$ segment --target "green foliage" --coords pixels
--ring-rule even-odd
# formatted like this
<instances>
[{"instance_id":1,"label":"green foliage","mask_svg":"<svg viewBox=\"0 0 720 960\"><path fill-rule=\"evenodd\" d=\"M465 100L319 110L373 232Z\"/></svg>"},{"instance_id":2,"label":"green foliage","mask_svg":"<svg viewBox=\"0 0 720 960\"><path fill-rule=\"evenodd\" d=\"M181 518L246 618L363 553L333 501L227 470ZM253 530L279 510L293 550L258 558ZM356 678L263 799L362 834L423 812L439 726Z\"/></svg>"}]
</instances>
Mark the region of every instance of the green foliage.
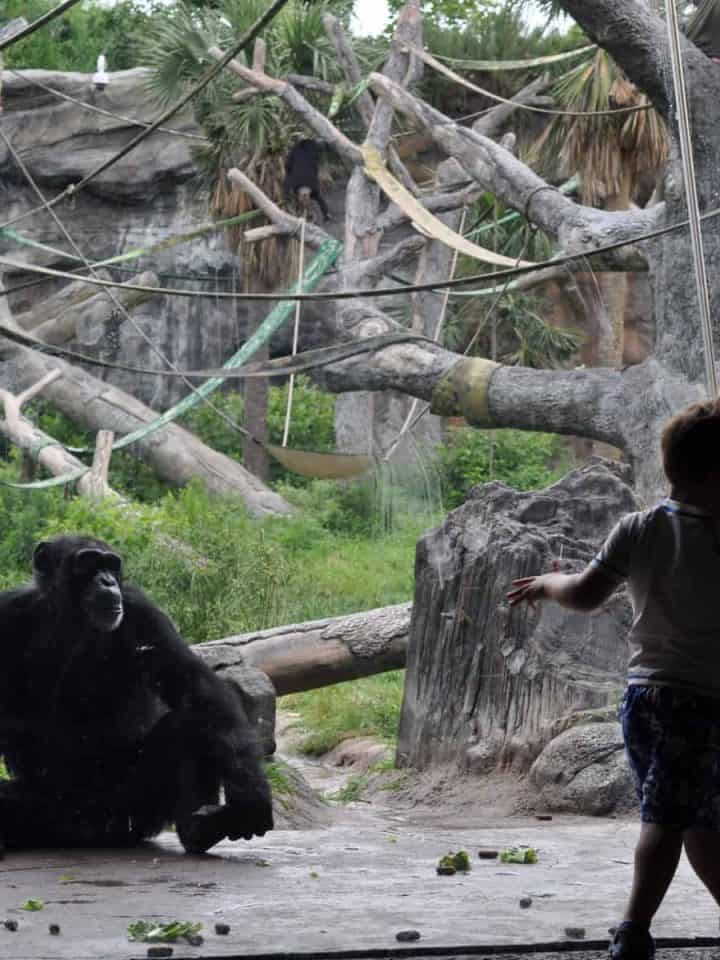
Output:
<instances>
[{"instance_id":1,"label":"green foliage","mask_svg":"<svg viewBox=\"0 0 720 960\"><path fill-rule=\"evenodd\" d=\"M45 905L43 900L36 899L28 899L21 907L22 910L29 912L37 912L43 910Z\"/></svg>"},{"instance_id":2,"label":"green foliage","mask_svg":"<svg viewBox=\"0 0 720 960\"><path fill-rule=\"evenodd\" d=\"M340 789L327 798L342 803L349 803L360 799L367 788L369 784L369 777L367 773L364 774L352 775Z\"/></svg>"},{"instance_id":3,"label":"green foliage","mask_svg":"<svg viewBox=\"0 0 720 960\"><path fill-rule=\"evenodd\" d=\"M195 938L204 925L200 922L194 923L187 921L173 921L163 924L156 921L142 920L138 920L128 923L128 940L135 942L164 943L174 943L181 939Z\"/></svg>"},{"instance_id":4,"label":"green foliage","mask_svg":"<svg viewBox=\"0 0 720 960\"><path fill-rule=\"evenodd\" d=\"M263 0L219 0L214 6L201 8L181 2L173 6L164 17L154 19L147 32L142 53L143 63L153 71L149 87L162 104L173 101L198 79L211 62L206 50L213 44L227 50L267 8ZM195 101L196 114L212 141L212 157L206 157L208 166L220 163L223 156L270 154L284 151L301 128L296 114L277 97L257 97L237 103L231 96L238 88L237 78L225 71ZM348 1L319 0L311 4L298 0L290 0L261 34L267 45L267 73L281 78L291 72L314 75L330 81L342 80L340 67L322 24L322 16L329 11L347 20ZM239 61L251 66L251 52L238 55Z\"/></svg>"},{"instance_id":5,"label":"green foliage","mask_svg":"<svg viewBox=\"0 0 720 960\"><path fill-rule=\"evenodd\" d=\"M512 430L483 431L467 427L452 430L447 444L438 451L438 463L443 485L444 503L452 508L464 502L472 487L494 479L518 490L542 489L558 480L568 467L567 457L559 437L553 435Z\"/></svg>"},{"instance_id":6,"label":"green foliage","mask_svg":"<svg viewBox=\"0 0 720 960\"><path fill-rule=\"evenodd\" d=\"M320 390L304 375L295 378L289 442L291 447L319 452L329 452L335 449L334 422L335 397ZM213 408L203 404L186 415L180 422L211 447L241 462L243 435L231 427ZM282 441L289 386L286 384L280 387L270 387L268 405L268 431L270 443L280 445ZM243 424L244 410L242 394L228 391L213 397L213 406L238 424ZM308 481L289 471L274 461L271 465L271 480L282 480L297 486L306 485Z\"/></svg>"},{"instance_id":7,"label":"green foliage","mask_svg":"<svg viewBox=\"0 0 720 960\"><path fill-rule=\"evenodd\" d=\"M5 763L0 758L0 780L4 780L9 779L9 775Z\"/></svg>"},{"instance_id":8,"label":"green foliage","mask_svg":"<svg viewBox=\"0 0 720 960\"><path fill-rule=\"evenodd\" d=\"M310 755L320 755L327 752L343 740L352 736L376 736L392 743L396 740L401 706L404 672L399 670L306 692L288 695L282 699L282 708L298 712L300 716L299 725L304 734L300 747L301 752Z\"/></svg>"},{"instance_id":9,"label":"green foliage","mask_svg":"<svg viewBox=\"0 0 720 960\"><path fill-rule=\"evenodd\" d=\"M109 69L115 71L138 66L140 42L152 18L158 16L163 4L122 0L109 5L88 0L80 3L24 40L8 48L3 54L7 66L22 69L34 68L60 71L95 72L98 54L106 54ZM4 0L2 7L2 20L10 20L23 15L30 23L57 5L55 0Z\"/></svg>"}]
</instances>

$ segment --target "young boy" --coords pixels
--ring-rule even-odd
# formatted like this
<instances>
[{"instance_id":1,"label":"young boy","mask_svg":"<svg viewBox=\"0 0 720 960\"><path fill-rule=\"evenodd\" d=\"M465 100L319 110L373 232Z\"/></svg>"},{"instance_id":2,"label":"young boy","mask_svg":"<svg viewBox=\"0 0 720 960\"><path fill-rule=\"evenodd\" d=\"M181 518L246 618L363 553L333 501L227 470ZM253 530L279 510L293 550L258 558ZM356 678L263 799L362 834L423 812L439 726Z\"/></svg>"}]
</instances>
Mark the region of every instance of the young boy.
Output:
<instances>
[{"instance_id":1,"label":"young boy","mask_svg":"<svg viewBox=\"0 0 720 960\"><path fill-rule=\"evenodd\" d=\"M651 509L625 516L614 528L597 556L582 573L567 575L557 572L514 580L508 598L510 605L551 600L573 609L591 610L602 604L622 581L626 580L635 616L629 637L630 655L627 689L620 709L626 749L641 804L641 831L636 849L633 883L625 915L610 945L612 960L653 960L654 948L649 926L674 876L683 846L694 871L720 905L720 399L691 405L668 422L662 433L663 466L671 488L670 497Z\"/></svg>"}]
</instances>

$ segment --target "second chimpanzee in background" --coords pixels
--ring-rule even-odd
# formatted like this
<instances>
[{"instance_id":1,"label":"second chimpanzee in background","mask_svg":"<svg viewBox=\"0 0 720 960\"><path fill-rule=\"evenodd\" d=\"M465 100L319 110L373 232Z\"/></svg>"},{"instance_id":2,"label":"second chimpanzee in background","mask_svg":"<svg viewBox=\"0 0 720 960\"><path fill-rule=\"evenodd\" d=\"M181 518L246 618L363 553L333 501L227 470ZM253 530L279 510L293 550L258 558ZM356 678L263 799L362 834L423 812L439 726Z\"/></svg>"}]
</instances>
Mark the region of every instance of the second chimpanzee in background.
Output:
<instances>
[{"instance_id":1,"label":"second chimpanzee in background","mask_svg":"<svg viewBox=\"0 0 720 960\"><path fill-rule=\"evenodd\" d=\"M309 212L311 198L315 200L320 208L326 221L330 218L328 207L320 191L319 180L319 168L321 153L325 145L322 141L303 139L293 146L286 160L286 172L284 186L286 198L292 195L296 196L305 213Z\"/></svg>"}]
</instances>

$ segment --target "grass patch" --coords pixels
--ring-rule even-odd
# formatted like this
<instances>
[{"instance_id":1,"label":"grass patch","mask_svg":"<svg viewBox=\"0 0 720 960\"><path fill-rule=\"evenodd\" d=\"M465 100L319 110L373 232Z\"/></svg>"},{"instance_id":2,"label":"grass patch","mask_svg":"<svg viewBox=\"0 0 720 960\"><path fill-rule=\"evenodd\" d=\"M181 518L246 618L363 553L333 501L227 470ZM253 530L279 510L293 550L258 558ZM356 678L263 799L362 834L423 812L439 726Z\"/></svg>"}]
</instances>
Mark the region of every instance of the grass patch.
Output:
<instances>
[{"instance_id":1,"label":"grass patch","mask_svg":"<svg viewBox=\"0 0 720 960\"><path fill-rule=\"evenodd\" d=\"M353 736L376 736L392 745L396 742L402 698L404 671L398 670L301 693L291 694L281 699L280 707L300 714L297 726L304 732L299 747L301 753L316 756L326 753L343 740Z\"/></svg>"}]
</instances>

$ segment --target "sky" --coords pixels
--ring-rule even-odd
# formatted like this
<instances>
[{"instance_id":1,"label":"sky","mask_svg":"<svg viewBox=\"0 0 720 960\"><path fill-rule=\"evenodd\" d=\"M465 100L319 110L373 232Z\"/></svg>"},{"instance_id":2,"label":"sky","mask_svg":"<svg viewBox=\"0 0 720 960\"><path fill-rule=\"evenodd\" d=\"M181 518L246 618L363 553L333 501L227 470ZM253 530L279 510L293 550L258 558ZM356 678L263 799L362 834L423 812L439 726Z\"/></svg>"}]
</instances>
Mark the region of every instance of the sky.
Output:
<instances>
[{"instance_id":1,"label":"sky","mask_svg":"<svg viewBox=\"0 0 720 960\"><path fill-rule=\"evenodd\" d=\"M356 0L355 15L357 32L362 35L373 35L381 32L387 23L388 11L386 0ZM529 2L525 16L528 22L533 26L541 26L546 20L546 16Z\"/></svg>"}]
</instances>

